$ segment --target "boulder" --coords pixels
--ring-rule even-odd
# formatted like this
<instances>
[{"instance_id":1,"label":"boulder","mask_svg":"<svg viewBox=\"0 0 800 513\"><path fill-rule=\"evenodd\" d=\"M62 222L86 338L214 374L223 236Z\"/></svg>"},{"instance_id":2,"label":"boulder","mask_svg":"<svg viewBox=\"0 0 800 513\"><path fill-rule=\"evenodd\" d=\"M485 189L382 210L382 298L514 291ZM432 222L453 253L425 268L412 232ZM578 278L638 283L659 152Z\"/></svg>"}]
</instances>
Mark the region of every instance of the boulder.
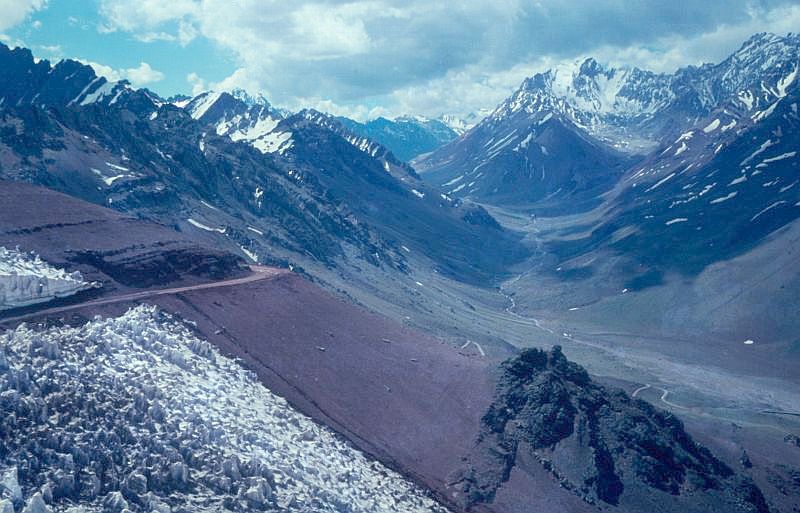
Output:
<instances>
[{"instance_id":1,"label":"boulder","mask_svg":"<svg viewBox=\"0 0 800 513\"><path fill-rule=\"evenodd\" d=\"M268 482L263 478L255 478L250 486L245 493L245 497L250 505L259 508L263 508L271 498L272 494L272 490Z\"/></svg>"},{"instance_id":2,"label":"boulder","mask_svg":"<svg viewBox=\"0 0 800 513\"><path fill-rule=\"evenodd\" d=\"M111 513L121 513L129 507L128 503L123 496L119 491L115 491L108 494L104 500L104 504L105 510Z\"/></svg>"},{"instance_id":3,"label":"boulder","mask_svg":"<svg viewBox=\"0 0 800 513\"><path fill-rule=\"evenodd\" d=\"M51 509L47 505L44 500L41 493L38 492L32 496L25 507L23 508L22 513L51 513Z\"/></svg>"},{"instance_id":4,"label":"boulder","mask_svg":"<svg viewBox=\"0 0 800 513\"><path fill-rule=\"evenodd\" d=\"M181 486L185 485L188 482L189 474L187 466L182 462L175 462L170 465L169 475L171 480L174 485Z\"/></svg>"},{"instance_id":5,"label":"boulder","mask_svg":"<svg viewBox=\"0 0 800 513\"><path fill-rule=\"evenodd\" d=\"M16 466L3 471L0 475L0 497L4 497L10 499L12 503L19 504L23 499L22 491L18 481L18 475Z\"/></svg>"},{"instance_id":6,"label":"boulder","mask_svg":"<svg viewBox=\"0 0 800 513\"><path fill-rule=\"evenodd\" d=\"M136 502L141 502L141 497L147 493L147 478L139 472L133 472L124 479L122 486L122 493L127 499Z\"/></svg>"}]
</instances>

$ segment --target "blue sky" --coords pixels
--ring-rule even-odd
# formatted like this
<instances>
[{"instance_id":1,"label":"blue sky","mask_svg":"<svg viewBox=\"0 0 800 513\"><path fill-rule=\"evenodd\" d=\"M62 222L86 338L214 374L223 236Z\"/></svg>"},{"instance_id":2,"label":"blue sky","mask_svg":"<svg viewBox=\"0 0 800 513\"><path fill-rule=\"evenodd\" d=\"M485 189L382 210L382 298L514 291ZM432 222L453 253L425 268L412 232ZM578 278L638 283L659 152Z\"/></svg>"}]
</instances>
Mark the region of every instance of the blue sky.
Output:
<instances>
[{"instance_id":1,"label":"blue sky","mask_svg":"<svg viewBox=\"0 0 800 513\"><path fill-rule=\"evenodd\" d=\"M165 95L238 87L263 94L275 104L292 109L312 107L361 119L382 115L419 114L435 116L445 113L459 115L494 107L528 76L562 62L594 56L601 62L614 65L635 65L658 71L672 71L682 65L720 60L737 48L748 36L760 31L783 33L800 29L800 6L796 0L671 0L464 0L454 1L412 0L167 0L0 0L0 38L10 44L28 46L38 57L56 59L67 57L83 60L111 78L125 78Z\"/></svg>"},{"instance_id":2,"label":"blue sky","mask_svg":"<svg viewBox=\"0 0 800 513\"><path fill-rule=\"evenodd\" d=\"M50 0L45 8L34 11L25 21L5 32L14 42L30 47L36 56L54 61L63 58L72 58L104 65L116 70L137 69L143 62L164 75L160 81L142 81L137 85L149 87L166 96L178 93L189 93L192 89L186 78L191 72L206 78L211 82L219 82L236 70L235 59L231 52L216 45L207 38L199 37L184 45L169 41L160 40L145 42L129 31L105 31L99 11L99 2L92 0Z\"/></svg>"}]
</instances>

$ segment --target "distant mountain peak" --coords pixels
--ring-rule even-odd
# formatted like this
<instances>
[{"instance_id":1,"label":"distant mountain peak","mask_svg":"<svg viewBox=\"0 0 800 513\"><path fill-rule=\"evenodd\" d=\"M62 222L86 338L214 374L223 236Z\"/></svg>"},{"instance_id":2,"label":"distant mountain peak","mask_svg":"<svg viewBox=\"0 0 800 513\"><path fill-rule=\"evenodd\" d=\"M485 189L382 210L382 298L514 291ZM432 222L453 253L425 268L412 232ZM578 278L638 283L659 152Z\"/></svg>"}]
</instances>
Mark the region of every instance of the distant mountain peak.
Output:
<instances>
[{"instance_id":1,"label":"distant mountain peak","mask_svg":"<svg viewBox=\"0 0 800 513\"><path fill-rule=\"evenodd\" d=\"M272 107L271 103L260 93L254 96L250 94L245 90L241 88L234 88L229 92L232 96L249 106L260 106L268 108Z\"/></svg>"},{"instance_id":2,"label":"distant mountain peak","mask_svg":"<svg viewBox=\"0 0 800 513\"><path fill-rule=\"evenodd\" d=\"M671 153L677 165L685 159L683 155L693 144L671 143L692 129L706 129L708 134L725 125L728 131L740 115L758 121L767 118L784 98L796 88L800 71L800 37L794 34L785 36L763 33L751 37L732 55L720 63L685 67L672 74L655 72L633 67L617 67L605 65L592 58L567 62L529 77L483 121L458 140L414 163L455 198L468 196L495 201L534 201L550 195L580 194L587 196L607 187L629 162L676 144ZM711 158L721 147L705 152L705 158ZM741 119L738 126L745 126L749 121Z\"/></svg>"},{"instance_id":3,"label":"distant mountain peak","mask_svg":"<svg viewBox=\"0 0 800 513\"><path fill-rule=\"evenodd\" d=\"M374 141L387 148L398 158L404 162L408 162L422 154L432 151L457 137L459 133L443 121L416 115L405 115L390 119L382 116L362 124L346 118L337 118L348 130L359 136Z\"/></svg>"}]
</instances>

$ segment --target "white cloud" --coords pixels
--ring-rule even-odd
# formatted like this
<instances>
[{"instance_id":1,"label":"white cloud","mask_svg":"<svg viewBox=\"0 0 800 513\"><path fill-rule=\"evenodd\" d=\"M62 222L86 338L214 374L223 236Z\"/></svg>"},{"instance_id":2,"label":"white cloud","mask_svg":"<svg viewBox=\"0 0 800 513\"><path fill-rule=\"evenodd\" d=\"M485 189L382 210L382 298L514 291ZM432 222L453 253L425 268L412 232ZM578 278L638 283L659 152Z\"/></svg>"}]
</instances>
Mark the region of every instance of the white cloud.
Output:
<instances>
[{"instance_id":1,"label":"white cloud","mask_svg":"<svg viewBox=\"0 0 800 513\"><path fill-rule=\"evenodd\" d=\"M720 59L755 31L787 32L800 26L800 9L793 0L710 0L695 3L646 0L623 2L616 0L511 0L443 2L424 0L297 0L288 3L278 0L180 0L140 0L100 0L106 29L126 31L143 40L167 39L183 44L203 36L231 55L238 69L231 76L209 87L229 88L234 86L265 94L272 102L292 108L302 106L327 106L331 110L369 116L376 112L462 115L495 105L516 88L525 77L550 64L594 54L601 61L637 65L658 70L672 70L684 64Z\"/></svg>"},{"instance_id":2,"label":"white cloud","mask_svg":"<svg viewBox=\"0 0 800 513\"><path fill-rule=\"evenodd\" d=\"M35 11L43 9L47 6L47 0L0 0L0 30L6 30L17 25L25 20L29 15Z\"/></svg>"},{"instance_id":3,"label":"white cloud","mask_svg":"<svg viewBox=\"0 0 800 513\"><path fill-rule=\"evenodd\" d=\"M100 12L107 22L106 29L111 30L139 31L143 29L152 29L158 27L167 22L171 22L190 15L198 13L199 1L191 0L139 0L135 2L124 0L105 1L101 2Z\"/></svg>"},{"instance_id":4,"label":"white cloud","mask_svg":"<svg viewBox=\"0 0 800 513\"><path fill-rule=\"evenodd\" d=\"M613 47L602 47L595 50L592 55L613 65L624 65L635 66L659 72L673 72L679 68L689 64L698 65L709 62L718 62L727 57L752 35L761 32L769 32L780 34L795 32L800 25L800 5L788 5L765 11L750 10L747 18L739 23L719 25L712 30L698 34L692 37L668 37L658 38L646 46L630 46L625 48Z\"/></svg>"},{"instance_id":5,"label":"white cloud","mask_svg":"<svg viewBox=\"0 0 800 513\"><path fill-rule=\"evenodd\" d=\"M187 75L187 81L191 87L191 92L192 96L196 96L205 91L208 90L206 83L197 73L193 72Z\"/></svg>"},{"instance_id":6,"label":"white cloud","mask_svg":"<svg viewBox=\"0 0 800 513\"><path fill-rule=\"evenodd\" d=\"M114 82L122 80L128 80L135 86L140 87L145 85L163 80L166 76L161 72L154 69L146 62L141 62L137 68L117 69L100 63L89 61L80 61L92 67L97 75L105 77L109 81Z\"/></svg>"},{"instance_id":7,"label":"white cloud","mask_svg":"<svg viewBox=\"0 0 800 513\"><path fill-rule=\"evenodd\" d=\"M39 45L38 49L44 53L46 58L54 60L63 58L63 48L59 45Z\"/></svg>"},{"instance_id":8,"label":"white cloud","mask_svg":"<svg viewBox=\"0 0 800 513\"><path fill-rule=\"evenodd\" d=\"M161 72L152 68L147 62L141 62L139 66L135 68L126 69L124 72L127 79L131 81L135 85L143 85L161 81L165 78L165 75Z\"/></svg>"}]
</instances>

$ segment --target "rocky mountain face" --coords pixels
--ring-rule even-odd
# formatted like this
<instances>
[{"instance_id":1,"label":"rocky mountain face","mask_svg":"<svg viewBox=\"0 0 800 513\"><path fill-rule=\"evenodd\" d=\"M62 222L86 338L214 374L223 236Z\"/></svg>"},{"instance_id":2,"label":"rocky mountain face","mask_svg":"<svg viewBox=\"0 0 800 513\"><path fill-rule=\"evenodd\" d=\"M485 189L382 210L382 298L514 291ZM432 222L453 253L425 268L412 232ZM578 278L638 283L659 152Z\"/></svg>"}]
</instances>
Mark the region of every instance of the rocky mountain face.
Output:
<instances>
[{"instance_id":1,"label":"rocky mountain face","mask_svg":"<svg viewBox=\"0 0 800 513\"><path fill-rule=\"evenodd\" d=\"M680 69L675 74L659 74L635 68L606 68L592 59L556 68L527 79L518 90L466 136L436 151L419 162L418 169L427 172L432 182L444 185L453 196L470 196L496 203L530 204L551 194L566 199L596 197L599 191L610 189L626 169L649 155L656 155L677 138L716 111L763 113L759 120L768 116L770 107L780 102L794 85L800 58L800 37L793 34L784 37L759 33L750 39L735 53L721 63ZM557 140L570 142L562 145L547 144L546 129L556 123L563 133ZM581 186L599 177L602 183L592 189ZM555 165L556 180L548 179L547 171ZM576 210L593 202L578 201Z\"/></svg>"},{"instance_id":2,"label":"rocky mountain face","mask_svg":"<svg viewBox=\"0 0 800 513\"><path fill-rule=\"evenodd\" d=\"M356 220L365 220L396 252L390 256L376 252L364 256L375 265L389 257L399 269L403 269L401 246L418 249L440 265L442 272L467 281L484 281L502 270L505 263L519 258L524 252L515 242L513 234L505 233L495 221L480 207L471 203L452 199L421 181L414 169L399 159L384 145L351 131L339 119L313 110L306 110L279 118L280 114L258 105L249 117L257 126L266 127L263 131L245 141L261 152L272 156L276 166L301 183L308 183L325 192L325 198L337 205L346 205ZM206 108L199 121L208 128L236 139L238 133L230 130L230 121L251 107L230 95L224 93L212 96L218 100ZM191 101L185 108L190 111L201 102L202 98ZM453 247L461 248L457 255L452 252ZM275 141L270 146L263 141Z\"/></svg>"},{"instance_id":3,"label":"rocky mountain face","mask_svg":"<svg viewBox=\"0 0 800 513\"><path fill-rule=\"evenodd\" d=\"M420 117L400 117L392 120L381 117L364 123L360 123L346 118L339 118L340 122L350 130L359 135L379 143L387 147L401 160L408 162L421 155L432 151L456 138L459 134L446 123L439 120Z\"/></svg>"},{"instance_id":4,"label":"rocky mountain face","mask_svg":"<svg viewBox=\"0 0 800 513\"><path fill-rule=\"evenodd\" d=\"M498 379L494 401L483 417L481 432L463 470L453 481L464 503L470 506L492 502L515 468L524 468L532 473L543 472L590 505L601 507L614 506L623 511L670 511L701 512L722 508L726 511L765 512L770 511L762 493L750 479L738 474L693 440L685 431L681 422L671 414L656 409L644 401L633 399L620 390L611 390L593 383L585 369L566 359L557 346L549 352L531 349L503 363Z\"/></svg>"},{"instance_id":5,"label":"rocky mountain face","mask_svg":"<svg viewBox=\"0 0 800 513\"><path fill-rule=\"evenodd\" d=\"M602 249L611 249L632 257L645 266L648 274L640 274L633 286L659 280L662 272L676 270L686 274L695 274L714 261L727 259L750 250L772 233L800 217L800 191L798 187L798 153L797 134L800 130L800 117L797 112L800 92L796 87L783 92L772 104L749 108L734 101L717 109L629 172L612 203L613 214L594 224L591 235L578 241L553 243L553 250L566 258Z\"/></svg>"},{"instance_id":6,"label":"rocky mountain face","mask_svg":"<svg viewBox=\"0 0 800 513\"><path fill-rule=\"evenodd\" d=\"M517 258L522 252L513 235L471 213L478 208L450 200L420 183L413 171L382 146L351 133L329 117L311 111L293 115L273 109L265 100L249 98L242 93L210 93L169 103L146 90L135 90L125 83L109 83L95 76L91 68L68 60L53 66L45 61L35 62L28 50L0 48L4 72L0 94L0 163L3 177L37 183L94 202L187 231L254 261L301 263L307 258L327 266L363 264L403 272L405 256L401 246L414 247L454 276L471 281L491 279L510 258ZM457 259L446 256L441 249L444 243L456 244L463 250ZM498 250L487 255L475 248L487 243ZM454 234L440 242L440 233ZM349 187L341 186L350 177Z\"/></svg>"},{"instance_id":7,"label":"rocky mountain face","mask_svg":"<svg viewBox=\"0 0 800 513\"><path fill-rule=\"evenodd\" d=\"M727 260L752 250L778 230L791 224L800 216L800 191L798 187L798 144L800 91L796 79L800 65L800 40L795 36L781 37L761 35L751 39L730 58L718 65L693 69L702 79L692 80L695 102L682 103L672 100L659 108L667 112L688 111L686 105L694 105L691 120L680 126L680 133L660 139L657 148L631 167L605 198L601 215L571 228L573 232L587 232L583 237L571 237L566 233L553 232L553 242L547 246L561 261L563 271L575 270L594 256L612 253L624 257L615 264L624 280L624 287L634 290L660 283L667 273L695 276L712 263ZM643 122L655 126L660 110ZM685 78L689 70L684 70L677 75Z\"/></svg>"}]
</instances>

